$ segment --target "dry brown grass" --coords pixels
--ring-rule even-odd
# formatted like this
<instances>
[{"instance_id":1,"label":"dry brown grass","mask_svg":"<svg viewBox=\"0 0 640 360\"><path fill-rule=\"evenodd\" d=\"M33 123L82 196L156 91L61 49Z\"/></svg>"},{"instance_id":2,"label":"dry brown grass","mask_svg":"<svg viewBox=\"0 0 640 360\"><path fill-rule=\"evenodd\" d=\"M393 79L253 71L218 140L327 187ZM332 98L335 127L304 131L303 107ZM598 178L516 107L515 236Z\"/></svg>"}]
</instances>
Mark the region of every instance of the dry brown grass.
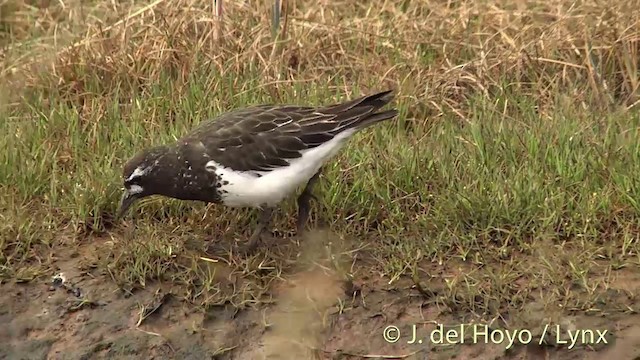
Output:
<instances>
[{"instance_id":1,"label":"dry brown grass","mask_svg":"<svg viewBox=\"0 0 640 360\"><path fill-rule=\"evenodd\" d=\"M7 22L14 33L12 49L25 47L35 31L55 36L55 42L45 35L28 55L38 55L7 66L2 73L21 72L26 86L58 86L63 97L79 101L90 92L82 82L90 74L100 79L99 90L108 92L117 87L130 92L143 91L168 73L180 85L187 86L189 74L204 69L222 74L233 72L238 80L248 71L260 77L260 83L276 101L281 99L278 89L295 83L308 84L340 77L343 92L350 95L354 83L362 83L363 88L397 87L418 118L452 112L466 120L465 105L470 96L480 93L496 97L509 85L536 99L542 109L553 105L554 94L560 92L586 105L634 107L638 100L638 33L633 1L614 4L583 3L579 6L565 1L540 2L532 1L456 2L366 2L357 4L337 1L319 5L303 1L290 2L285 31L276 44L271 34L269 4L250 5L232 2L226 5L220 42L214 40L217 21L209 1L155 1L133 8L126 4L95 4L90 7L79 7L73 3L52 3L31 12L26 4L16 1L10 14L17 19ZM58 52L46 76L50 82L42 84L41 74L30 67L51 50ZM207 85L211 93L257 91L241 83ZM27 21L39 14L36 29ZM82 33L74 32L81 24L87 27Z\"/></svg>"}]
</instances>

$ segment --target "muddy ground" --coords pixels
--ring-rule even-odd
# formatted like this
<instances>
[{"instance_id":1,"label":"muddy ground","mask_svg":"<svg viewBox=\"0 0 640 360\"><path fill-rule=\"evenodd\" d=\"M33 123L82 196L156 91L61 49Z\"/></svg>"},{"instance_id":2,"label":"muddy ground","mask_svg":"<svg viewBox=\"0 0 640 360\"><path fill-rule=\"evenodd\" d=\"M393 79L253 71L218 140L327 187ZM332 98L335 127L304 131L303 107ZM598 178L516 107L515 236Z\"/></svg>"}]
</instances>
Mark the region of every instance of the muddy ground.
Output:
<instances>
[{"instance_id":1,"label":"muddy ground","mask_svg":"<svg viewBox=\"0 0 640 360\"><path fill-rule=\"evenodd\" d=\"M526 329L526 322L522 322L520 336L526 344L515 343L507 350L508 339L500 340L500 331L492 332L495 343L483 343L483 325L460 327L461 323L469 323L469 314L452 313L417 291L409 280L401 280L389 286L389 280L364 270L366 265L356 262L352 267L360 269L351 283L321 262L311 262L297 271L283 276L270 290L274 301L238 311L230 305L212 307L205 310L172 295L170 283L153 283L130 294L123 292L108 278L79 270L82 257L68 258L59 254L54 263L55 272L48 278L21 284L3 284L0 296L1 359L314 359L594 359L599 358L640 359L640 315L633 313L567 314L561 326L552 325L547 329L544 344L540 346L540 329ZM558 329L566 335L566 330L590 330L569 350L570 338L556 333ZM524 311L532 321L544 319L548 312L532 304ZM620 287L637 286L640 275L629 272L618 277L626 281ZM436 324L444 324L443 333L455 328L448 341L440 337ZM414 327L422 339L411 342ZM383 335L386 329L388 337L400 337L395 342Z\"/></svg>"}]
</instances>

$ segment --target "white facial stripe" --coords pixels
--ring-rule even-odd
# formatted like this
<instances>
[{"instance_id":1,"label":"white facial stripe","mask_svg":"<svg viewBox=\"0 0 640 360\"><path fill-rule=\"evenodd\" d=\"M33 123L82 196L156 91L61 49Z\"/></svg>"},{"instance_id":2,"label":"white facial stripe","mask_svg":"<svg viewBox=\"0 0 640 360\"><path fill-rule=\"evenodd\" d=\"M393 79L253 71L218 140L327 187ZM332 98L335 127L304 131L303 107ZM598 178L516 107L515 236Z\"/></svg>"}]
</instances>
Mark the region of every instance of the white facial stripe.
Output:
<instances>
[{"instance_id":1,"label":"white facial stripe","mask_svg":"<svg viewBox=\"0 0 640 360\"><path fill-rule=\"evenodd\" d=\"M128 191L130 195L134 195L143 192L143 188L141 186L137 185L131 185Z\"/></svg>"},{"instance_id":2,"label":"white facial stripe","mask_svg":"<svg viewBox=\"0 0 640 360\"><path fill-rule=\"evenodd\" d=\"M152 167L144 167L140 166L136 168L132 173L126 180L127 182L130 181L135 178L145 175L151 168Z\"/></svg>"},{"instance_id":3,"label":"white facial stripe","mask_svg":"<svg viewBox=\"0 0 640 360\"><path fill-rule=\"evenodd\" d=\"M216 165L218 165L215 161L211 160L212 161L208 161L205 165L205 169L210 172L215 172L216 167L217 169Z\"/></svg>"}]
</instances>

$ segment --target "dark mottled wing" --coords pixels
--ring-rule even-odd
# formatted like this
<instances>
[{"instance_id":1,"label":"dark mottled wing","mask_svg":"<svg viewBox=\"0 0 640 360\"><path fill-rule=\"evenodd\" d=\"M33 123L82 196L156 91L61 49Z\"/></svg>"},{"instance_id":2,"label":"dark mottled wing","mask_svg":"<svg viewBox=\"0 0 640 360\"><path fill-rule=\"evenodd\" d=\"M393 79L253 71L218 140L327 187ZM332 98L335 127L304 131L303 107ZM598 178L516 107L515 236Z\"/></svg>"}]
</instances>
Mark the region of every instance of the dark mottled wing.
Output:
<instances>
[{"instance_id":1,"label":"dark mottled wing","mask_svg":"<svg viewBox=\"0 0 640 360\"><path fill-rule=\"evenodd\" d=\"M224 166L239 171L267 171L288 165L287 160L301 157L301 151L318 146L330 140L340 132L352 128L361 129L380 121L392 118L397 114L396 110L375 112L392 100L391 90L363 97L344 103L319 108L288 105L283 106L263 105L230 112L201 124L179 141L203 146L209 157Z\"/></svg>"}]
</instances>

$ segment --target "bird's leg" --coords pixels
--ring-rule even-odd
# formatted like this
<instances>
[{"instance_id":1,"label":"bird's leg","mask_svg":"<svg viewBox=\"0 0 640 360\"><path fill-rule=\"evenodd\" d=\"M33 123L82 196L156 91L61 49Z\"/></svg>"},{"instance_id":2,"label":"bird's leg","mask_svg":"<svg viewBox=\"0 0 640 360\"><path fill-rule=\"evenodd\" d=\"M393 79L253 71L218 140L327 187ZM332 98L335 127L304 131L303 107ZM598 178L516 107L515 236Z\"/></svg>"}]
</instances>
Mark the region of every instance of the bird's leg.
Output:
<instances>
[{"instance_id":1,"label":"bird's leg","mask_svg":"<svg viewBox=\"0 0 640 360\"><path fill-rule=\"evenodd\" d=\"M317 198L313 195L312 191L315 184L319 178L320 173L323 171L321 167L308 182L303 191L300 195L297 200L298 208L297 231L298 234L301 234L308 219L310 210L310 199L317 201Z\"/></svg>"},{"instance_id":2,"label":"bird's leg","mask_svg":"<svg viewBox=\"0 0 640 360\"><path fill-rule=\"evenodd\" d=\"M267 226L271 221L274 210L274 207L265 207L260 210L258 221L253 233L250 238L246 247L246 252L250 253L255 250L260 240L263 233Z\"/></svg>"}]
</instances>

